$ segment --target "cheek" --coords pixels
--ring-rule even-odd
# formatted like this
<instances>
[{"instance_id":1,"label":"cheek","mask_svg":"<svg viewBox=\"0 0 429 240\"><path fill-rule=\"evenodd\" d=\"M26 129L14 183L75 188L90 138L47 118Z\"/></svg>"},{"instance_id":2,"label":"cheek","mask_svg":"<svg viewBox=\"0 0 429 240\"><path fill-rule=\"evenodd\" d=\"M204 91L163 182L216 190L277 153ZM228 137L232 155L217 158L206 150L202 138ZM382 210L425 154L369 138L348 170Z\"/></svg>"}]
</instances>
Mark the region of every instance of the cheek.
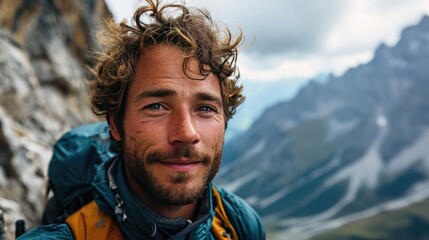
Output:
<instances>
[{"instance_id":1,"label":"cheek","mask_svg":"<svg viewBox=\"0 0 429 240\"><path fill-rule=\"evenodd\" d=\"M148 124L147 124L137 120L139 119L135 117L129 117L125 119L124 124L124 128L125 136L129 138L133 138L136 140L140 140L146 136L150 130L150 127L147 127Z\"/></svg>"},{"instance_id":2,"label":"cheek","mask_svg":"<svg viewBox=\"0 0 429 240\"><path fill-rule=\"evenodd\" d=\"M154 147L158 147L162 142L162 136L163 136L161 131L159 131L159 126L145 123L140 123L138 124L133 124L125 125L125 140L124 144L125 144L129 151L132 151L136 154L138 154L140 158L144 156L147 151L152 151Z\"/></svg>"},{"instance_id":3,"label":"cheek","mask_svg":"<svg viewBox=\"0 0 429 240\"><path fill-rule=\"evenodd\" d=\"M205 136L206 140L206 146L210 148L212 152L212 154L217 154L222 151L224 139L224 131L222 130L217 131L209 130L211 131L206 131L202 134L207 135Z\"/></svg>"},{"instance_id":4,"label":"cheek","mask_svg":"<svg viewBox=\"0 0 429 240\"><path fill-rule=\"evenodd\" d=\"M216 126L218 127L209 126L205 128L203 128L202 135L206 135L207 139L216 143L223 141L224 136L225 132L225 130L222 125L222 127Z\"/></svg>"}]
</instances>

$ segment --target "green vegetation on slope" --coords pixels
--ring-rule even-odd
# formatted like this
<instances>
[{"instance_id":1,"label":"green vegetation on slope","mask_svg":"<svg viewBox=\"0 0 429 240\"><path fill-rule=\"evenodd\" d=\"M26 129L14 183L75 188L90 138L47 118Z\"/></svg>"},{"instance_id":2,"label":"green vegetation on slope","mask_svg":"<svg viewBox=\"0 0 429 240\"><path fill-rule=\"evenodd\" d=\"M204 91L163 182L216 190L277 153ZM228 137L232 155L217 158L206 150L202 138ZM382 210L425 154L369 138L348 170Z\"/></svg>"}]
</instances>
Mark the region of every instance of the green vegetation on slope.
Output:
<instances>
[{"instance_id":1,"label":"green vegetation on slope","mask_svg":"<svg viewBox=\"0 0 429 240\"><path fill-rule=\"evenodd\" d=\"M423 201L402 209L382 213L376 216L354 222L351 223L334 230L312 238L314 240L323 240L327 239L344 240L362 240L366 239L371 240L375 239L380 240L389 240L393 239L398 240L418 240L429 239L429 198Z\"/></svg>"},{"instance_id":2,"label":"green vegetation on slope","mask_svg":"<svg viewBox=\"0 0 429 240\"><path fill-rule=\"evenodd\" d=\"M313 165L318 161L324 159L332 153L335 147L330 143L326 141L327 124L325 120L319 120L315 120L309 121L298 126L290 131L291 142L290 146L292 154L299 167L304 170Z\"/></svg>"}]
</instances>

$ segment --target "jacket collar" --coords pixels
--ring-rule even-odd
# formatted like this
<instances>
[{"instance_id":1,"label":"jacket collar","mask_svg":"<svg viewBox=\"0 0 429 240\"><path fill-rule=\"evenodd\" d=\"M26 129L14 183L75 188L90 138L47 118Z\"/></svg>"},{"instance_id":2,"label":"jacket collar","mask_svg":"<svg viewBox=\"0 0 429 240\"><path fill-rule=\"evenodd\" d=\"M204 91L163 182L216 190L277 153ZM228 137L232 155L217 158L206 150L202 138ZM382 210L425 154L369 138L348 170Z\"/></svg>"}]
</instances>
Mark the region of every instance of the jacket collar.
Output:
<instances>
[{"instance_id":1,"label":"jacket collar","mask_svg":"<svg viewBox=\"0 0 429 240\"><path fill-rule=\"evenodd\" d=\"M183 228L182 230L170 237L170 239L181 239L187 236L193 236L192 239L197 239L206 238L210 233L211 223L215 213L213 203L213 198L210 183L206 193L200 201L199 208L199 214L197 218L194 222L189 222L184 219L169 219L161 216L150 209L137 199L127 186L122 172L122 158L116 157L102 164L98 170L93 185L96 190L95 199L100 209L109 215L115 218L123 234L126 239L163 239L167 236L166 229ZM123 201L121 207L127 218L118 222L117 213L115 217L115 209L118 214L118 196L119 194L119 201ZM117 190L111 189L112 182L117 185Z\"/></svg>"}]
</instances>

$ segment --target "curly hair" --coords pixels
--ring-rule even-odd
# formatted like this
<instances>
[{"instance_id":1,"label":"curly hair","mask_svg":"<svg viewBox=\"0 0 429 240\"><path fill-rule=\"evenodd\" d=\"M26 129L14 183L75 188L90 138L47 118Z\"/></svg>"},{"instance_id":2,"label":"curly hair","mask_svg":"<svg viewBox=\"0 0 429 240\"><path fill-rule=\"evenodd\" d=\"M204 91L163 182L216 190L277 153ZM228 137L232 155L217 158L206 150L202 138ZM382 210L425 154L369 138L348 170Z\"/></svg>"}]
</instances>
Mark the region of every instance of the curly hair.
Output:
<instances>
[{"instance_id":1,"label":"curly hair","mask_svg":"<svg viewBox=\"0 0 429 240\"><path fill-rule=\"evenodd\" d=\"M186 55L182 68L186 75L190 58L198 58L200 72L204 77L212 73L220 79L221 93L226 122L231 119L239 105L244 101L243 88L238 82L240 74L236 64L238 46L242 43L243 36L242 31L234 40L229 29L225 26L222 32L205 9L188 8L182 4L160 4L161 0L146 0L148 5L137 9L132 19L134 24L128 24L124 21L119 24L114 23L112 19L106 22L106 27L98 36L105 50L103 53L99 53L96 66L92 70L95 75L95 80L90 83L90 98L92 110L98 116L113 114L116 120L115 125L121 130L128 88L135 75L137 62L142 52L149 47L160 44L168 44L180 47Z\"/></svg>"}]
</instances>

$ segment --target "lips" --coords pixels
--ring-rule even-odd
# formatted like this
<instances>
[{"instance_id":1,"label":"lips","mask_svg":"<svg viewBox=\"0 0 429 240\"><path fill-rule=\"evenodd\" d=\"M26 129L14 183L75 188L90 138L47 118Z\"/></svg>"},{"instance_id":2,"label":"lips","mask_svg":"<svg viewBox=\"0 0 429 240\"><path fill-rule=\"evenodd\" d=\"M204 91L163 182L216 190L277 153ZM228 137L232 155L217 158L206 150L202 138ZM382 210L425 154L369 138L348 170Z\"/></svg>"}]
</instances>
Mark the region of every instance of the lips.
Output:
<instances>
[{"instance_id":1,"label":"lips","mask_svg":"<svg viewBox=\"0 0 429 240\"><path fill-rule=\"evenodd\" d=\"M190 171L196 168L200 163L198 162L176 163L168 163L160 162L160 166L161 165L167 168L171 169L175 171L185 172Z\"/></svg>"},{"instance_id":2,"label":"lips","mask_svg":"<svg viewBox=\"0 0 429 240\"><path fill-rule=\"evenodd\" d=\"M164 167L171 169L175 171L179 171L183 172L190 171L197 167L203 162L186 159L177 159L179 160L164 161L160 161L157 163L161 165Z\"/></svg>"}]
</instances>

